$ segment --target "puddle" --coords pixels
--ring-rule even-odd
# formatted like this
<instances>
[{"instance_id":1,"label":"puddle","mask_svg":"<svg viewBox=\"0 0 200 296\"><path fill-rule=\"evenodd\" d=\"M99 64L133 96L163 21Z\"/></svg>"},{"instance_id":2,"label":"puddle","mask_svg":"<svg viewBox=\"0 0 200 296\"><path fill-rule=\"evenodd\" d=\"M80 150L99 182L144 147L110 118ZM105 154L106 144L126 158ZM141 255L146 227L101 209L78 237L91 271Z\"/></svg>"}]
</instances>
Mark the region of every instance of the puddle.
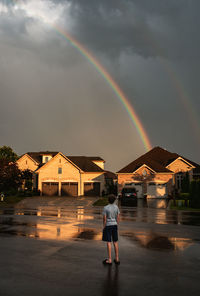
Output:
<instances>
[{"instance_id":1,"label":"puddle","mask_svg":"<svg viewBox=\"0 0 200 296\"><path fill-rule=\"evenodd\" d=\"M83 228L84 224L80 225L79 223L77 226L77 218L69 220L64 219L62 220L48 219L45 217L42 218L38 217L37 220L31 221L31 219L27 217L23 216L18 216L8 217L0 216L0 236L19 236L35 238L42 239L65 240L72 240L76 239L89 240L101 240L101 233L91 228Z\"/></svg>"},{"instance_id":2,"label":"puddle","mask_svg":"<svg viewBox=\"0 0 200 296\"><path fill-rule=\"evenodd\" d=\"M2 220L1 218L6 216L11 217L27 216L34 217L37 219L44 219L48 218L50 219L54 219L58 222L63 220L67 220L71 224L74 230L77 223L84 225L84 224L88 223L99 222L102 218L102 209L98 209L94 208L86 209L81 206L73 208L71 207L63 207L55 208L51 206L42 206L37 209L20 209L18 208L1 210L0 215L0 225ZM200 226L200 212L193 212L175 211L163 209L144 208L125 208L120 208L122 222L130 222L158 224L172 224L183 225Z\"/></svg>"},{"instance_id":3,"label":"puddle","mask_svg":"<svg viewBox=\"0 0 200 296\"><path fill-rule=\"evenodd\" d=\"M86 229L84 230L80 230L80 231L75 237L79 239L88 240L98 240L99 236L101 236L101 234L91 229Z\"/></svg>"},{"instance_id":4,"label":"puddle","mask_svg":"<svg viewBox=\"0 0 200 296\"><path fill-rule=\"evenodd\" d=\"M152 250L169 251L181 250L182 251L192 245L195 242L191 239L187 238L182 238L170 236L162 235L154 233L136 232L123 232L125 233L121 233L122 236L130 240L134 243L136 243L140 246L144 248ZM197 242L197 240L194 241Z\"/></svg>"}]
</instances>

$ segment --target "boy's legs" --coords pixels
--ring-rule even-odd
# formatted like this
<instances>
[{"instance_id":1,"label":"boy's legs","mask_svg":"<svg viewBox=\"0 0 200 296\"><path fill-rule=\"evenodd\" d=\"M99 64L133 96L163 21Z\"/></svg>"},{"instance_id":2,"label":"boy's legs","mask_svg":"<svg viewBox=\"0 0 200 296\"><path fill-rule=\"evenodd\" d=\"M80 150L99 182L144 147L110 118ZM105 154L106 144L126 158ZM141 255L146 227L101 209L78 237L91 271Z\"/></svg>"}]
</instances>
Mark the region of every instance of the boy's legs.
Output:
<instances>
[{"instance_id":1,"label":"boy's legs","mask_svg":"<svg viewBox=\"0 0 200 296\"><path fill-rule=\"evenodd\" d=\"M107 242L107 246L108 258L108 262L111 263L112 262L111 255L111 242Z\"/></svg>"},{"instance_id":2,"label":"boy's legs","mask_svg":"<svg viewBox=\"0 0 200 296\"><path fill-rule=\"evenodd\" d=\"M119 259L119 253L118 242L116 241L117 242L113 242L114 246L115 254L115 259L118 263Z\"/></svg>"}]
</instances>

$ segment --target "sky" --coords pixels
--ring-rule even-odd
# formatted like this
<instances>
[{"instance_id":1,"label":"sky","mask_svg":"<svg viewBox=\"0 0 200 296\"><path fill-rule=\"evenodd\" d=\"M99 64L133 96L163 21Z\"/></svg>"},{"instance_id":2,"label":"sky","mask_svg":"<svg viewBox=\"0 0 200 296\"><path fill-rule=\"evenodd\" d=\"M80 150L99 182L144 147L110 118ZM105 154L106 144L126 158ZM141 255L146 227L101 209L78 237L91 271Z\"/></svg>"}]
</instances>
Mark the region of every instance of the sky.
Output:
<instances>
[{"instance_id":1,"label":"sky","mask_svg":"<svg viewBox=\"0 0 200 296\"><path fill-rule=\"evenodd\" d=\"M61 35L55 30L56 25L68 33L91 53L106 70L124 93L131 104L140 120L152 146L159 146L184 156L200 164L200 102L199 98L200 90L200 36L199 32L200 22L199 14L200 6L199 0L74 0L0 0L0 146L7 145L12 147L16 153L20 155L29 151L60 151L67 155L100 156L105 159L107 169L117 171L147 151L136 128L123 105L107 82L89 61Z\"/></svg>"}]
</instances>

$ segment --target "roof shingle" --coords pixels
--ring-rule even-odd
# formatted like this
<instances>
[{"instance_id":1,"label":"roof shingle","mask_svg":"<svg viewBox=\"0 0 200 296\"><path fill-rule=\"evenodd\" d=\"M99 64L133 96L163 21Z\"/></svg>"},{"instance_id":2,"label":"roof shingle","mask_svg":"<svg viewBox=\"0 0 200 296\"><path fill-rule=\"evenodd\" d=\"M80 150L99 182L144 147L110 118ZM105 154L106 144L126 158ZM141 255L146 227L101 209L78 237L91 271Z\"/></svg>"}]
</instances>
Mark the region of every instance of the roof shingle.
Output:
<instances>
[{"instance_id":1,"label":"roof shingle","mask_svg":"<svg viewBox=\"0 0 200 296\"><path fill-rule=\"evenodd\" d=\"M169 164L179 157L181 157L193 165L197 168L199 167L199 172L200 170L200 166L189 160L181 156L176 153L172 153L160 147L156 147L151 150L132 162L117 172L118 173L132 173L138 169L140 167L145 164L151 168L156 172L164 172L168 173L171 172L171 171L165 167L169 165Z\"/></svg>"}]
</instances>

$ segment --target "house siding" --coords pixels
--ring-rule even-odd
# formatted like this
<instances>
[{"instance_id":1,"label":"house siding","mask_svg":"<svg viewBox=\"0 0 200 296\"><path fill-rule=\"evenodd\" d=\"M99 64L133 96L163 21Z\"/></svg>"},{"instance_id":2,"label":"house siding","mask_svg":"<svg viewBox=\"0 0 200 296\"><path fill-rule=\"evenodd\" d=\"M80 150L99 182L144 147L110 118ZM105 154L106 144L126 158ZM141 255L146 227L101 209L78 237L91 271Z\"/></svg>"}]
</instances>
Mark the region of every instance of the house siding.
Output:
<instances>
[{"instance_id":1,"label":"house siding","mask_svg":"<svg viewBox=\"0 0 200 296\"><path fill-rule=\"evenodd\" d=\"M23 156L19 159L17 161L18 168L23 171L28 169L32 171L32 172L36 170L38 166L31 158L26 155Z\"/></svg>"},{"instance_id":2,"label":"house siding","mask_svg":"<svg viewBox=\"0 0 200 296\"><path fill-rule=\"evenodd\" d=\"M81 195L80 190L80 175L79 170L62 156L60 155L56 155L55 157L48 162L45 166L40 169L38 176L38 188L42 193L42 183L45 182L58 182L59 186L59 195L61 195L61 186L62 182L77 182L78 184L78 195ZM62 174L58 174L58 168L62 168Z\"/></svg>"},{"instance_id":3,"label":"house siding","mask_svg":"<svg viewBox=\"0 0 200 296\"><path fill-rule=\"evenodd\" d=\"M87 173L81 174L82 185L81 188L81 195L84 195L84 183L89 182L99 182L100 184L100 195L101 195L103 190L105 190L105 181L104 172L100 173Z\"/></svg>"}]
</instances>

